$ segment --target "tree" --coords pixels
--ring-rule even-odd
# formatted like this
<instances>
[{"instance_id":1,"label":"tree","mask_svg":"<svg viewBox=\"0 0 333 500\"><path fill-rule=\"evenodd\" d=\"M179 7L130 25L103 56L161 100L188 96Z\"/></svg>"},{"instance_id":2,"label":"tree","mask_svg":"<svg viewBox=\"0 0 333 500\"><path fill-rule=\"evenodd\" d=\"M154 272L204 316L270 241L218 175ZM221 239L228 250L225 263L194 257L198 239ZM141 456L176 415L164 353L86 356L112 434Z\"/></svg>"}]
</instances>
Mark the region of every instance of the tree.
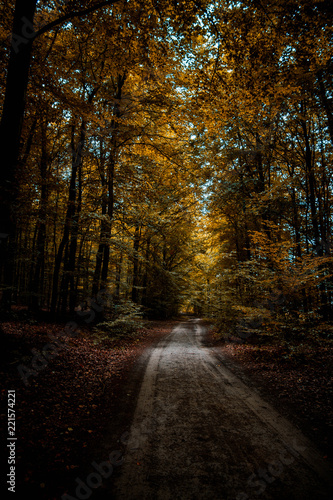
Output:
<instances>
[{"instance_id":1,"label":"tree","mask_svg":"<svg viewBox=\"0 0 333 500\"><path fill-rule=\"evenodd\" d=\"M20 149L20 143L26 98L33 45L34 41L43 34L63 24L73 18L85 15L105 6L114 4L117 0L113 0L101 2L90 2L89 6L76 10L67 10L65 5L63 14L57 17L43 26L36 32L34 28L34 21L37 4L37 0L16 0L14 14L11 41L11 46L7 71L6 88L0 126L0 145L1 151L6 151L6 162L2 165L0 183L1 187L0 198L0 210L2 214L2 225L1 229L2 239L1 245L2 251L1 257L5 287L2 298L2 304L7 310L10 306L14 268L13 261L15 246L16 217L15 210L15 205L17 197L16 180L16 171L19 159Z\"/></svg>"}]
</instances>

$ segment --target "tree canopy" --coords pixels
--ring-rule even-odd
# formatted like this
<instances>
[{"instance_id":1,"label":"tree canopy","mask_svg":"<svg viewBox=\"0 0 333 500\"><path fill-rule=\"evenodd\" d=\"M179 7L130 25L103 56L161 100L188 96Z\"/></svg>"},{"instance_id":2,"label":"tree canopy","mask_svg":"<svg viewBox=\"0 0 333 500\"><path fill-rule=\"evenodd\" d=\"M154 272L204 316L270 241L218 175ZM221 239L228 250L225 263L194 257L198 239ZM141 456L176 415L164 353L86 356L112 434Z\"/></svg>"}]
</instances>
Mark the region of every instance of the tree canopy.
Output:
<instances>
[{"instance_id":1,"label":"tree canopy","mask_svg":"<svg viewBox=\"0 0 333 500\"><path fill-rule=\"evenodd\" d=\"M0 79L2 113L0 138L3 155L1 177L1 255L2 307L27 306L32 310L48 309L54 314L74 310L97 298L102 289L108 293L112 312L124 302L138 304L151 317L171 317L185 310L216 318L220 326L229 321L231 330L244 336L267 321L272 325L291 317L298 321L332 318L332 260L331 256L333 128L332 91L332 5L327 0L240 1L87 1L65 0L53 1L8 0L3 7L1 37L2 69Z\"/></svg>"}]
</instances>

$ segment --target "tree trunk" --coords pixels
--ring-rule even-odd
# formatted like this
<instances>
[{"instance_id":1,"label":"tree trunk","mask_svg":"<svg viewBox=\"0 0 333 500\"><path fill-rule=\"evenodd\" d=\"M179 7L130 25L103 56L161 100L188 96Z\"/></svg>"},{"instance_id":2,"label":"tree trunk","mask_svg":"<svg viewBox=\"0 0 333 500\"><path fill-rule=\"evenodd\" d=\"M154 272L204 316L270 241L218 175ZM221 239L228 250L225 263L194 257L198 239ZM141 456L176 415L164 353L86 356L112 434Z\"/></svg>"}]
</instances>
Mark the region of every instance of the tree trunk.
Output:
<instances>
[{"instance_id":1,"label":"tree trunk","mask_svg":"<svg viewBox=\"0 0 333 500\"><path fill-rule=\"evenodd\" d=\"M85 121L82 120L80 136L81 140L77 148L75 150L73 141L74 131L72 133L72 140L71 144L72 148L72 169L69 190L69 195L65 220L65 225L62 239L59 246L55 261L52 290L51 309L51 313L55 315L58 298L58 286L60 269L64 250L68 244L73 225L73 221L75 214L76 194L77 190L76 185L76 178L79 165L82 160L82 150L84 146L85 128Z\"/></svg>"},{"instance_id":2,"label":"tree trunk","mask_svg":"<svg viewBox=\"0 0 333 500\"><path fill-rule=\"evenodd\" d=\"M115 293L114 295L116 299L119 299L120 298L121 286L121 280L122 266L123 256L123 252L121 251L119 259L116 265L116 282Z\"/></svg>"},{"instance_id":3,"label":"tree trunk","mask_svg":"<svg viewBox=\"0 0 333 500\"><path fill-rule=\"evenodd\" d=\"M95 298L99 290L100 284L100 277L104 252L105 232L106 234L105 222L104 218L107 214L107 203L105 190L105 180L103 175L102 177L102 188L103 192L102 197L102 214L103 218L101 222L100 231L100 238L98 250L96 256L95 269L93 278L92 294Z\"/></svg>"},{"instance_id":4,"label":"tree trunk","mask_svg":"<svg viewBox=\"0 0 333 500\"><path fill-rule=\"evenodd\" d=\"M149 264L150 244L151 238L149 235L147 238L145 256L145 268L142 285L143 289L142 301L142 305L147 306L147 302L148 292L147 287L148 289L148 275L150 266Z\"/></svg>"},{"instance_id":5,"label":"tree trunk","mask_svg":"<svg viewBox=\"0 0 333 500\"><path fill-rule=\"evenodd\" d=\"M140 238L141 234L140 227L138 223L135 228L134 240L133 247L133 269L132 292L132 301L138 304L139 296L138 290L139 280L138 272L139 254Z\"/></svg>"},{"instance_id":6,"label":"tree trunk","mask_svg":"<svg viewBox=\"0 0 333 500\"><path fill-rule=\"evenodd\" d=\"M41 141L42 151L40 165L41 187L40 205L39 208L37 226L36 249L36 262L31 287L32 296L31 297L30 306L32 310L37 310L41 305L41 300L43 295L44 279L45 253L46 229L47 206L48 196L48 189L46 177L47 176L48 158L46 138L47 121L42 124L42 134Z\"/></svg>"},{"instance_id":7,"label":"tree trunk","mask_svg":"<svg viewBox=\"0 0 333 500\"><path fill-rule=\"evenodd\" d=\"M2 309L10 310L14 271L16 219L15 215L17 194L17 189L15 179L19 157L20 147L20 142L28 82L33 39L34 35L29 28L33 23L37 0L17 0L15 6L12 34L12 44L10 52L6 83L6 88L0 127L0 149L3 161L0 171L0 211L1 215L0 232L1 237L0 256L3 268L2 277L4 288L1 303Z\"/></svg>"},{"instance_id":8,"label":"tree trunk","mask_svg":"<svg viewBox=\"0 0 333 500\"><path fill-rule=\"evenodd\" d=\"M329 98L328 99L327 94L324 82L324 77L323 70L321 70L317 72L317 77L319 85L319 93L322 104L326 114L328 127L331 141L331 142L333 146L333 119L332 106L331 106Z\"/></svg>"},{"instance_id":9,"label":"tree trunk","mask_svg":"<svg viewBox=\"0 0 333 500\"><path fill-rule=\"evenodd\" d=\"M96 297L99 290L107 288L109 260L110 260L110 245L109 241L111 236L112 223L114 207L114 181L116 162L118 151L118 139L119 121L121 113L119 104L122 96L122 88L126 78L126 74L122 75L118 75L115 91L115 102L113 112L114 118L111 123L111 127L112 133L110 147L110 156L106 174L105 174L102 160L101 171L102 186L107 185L107 199L103 198L102 207L102 213L106 217L101 221L100 238L99 247L97 252L92 291L93 297Z\"/></svg>"},{"instance_id":10,"label":"tree trunk","mask_svg":"<svg viewBox=\"0 0 333 500\"><path fill-rule=\"evenodd\" d=\"M322 250L320 246L319 228L317 214L316 200L315 179L314 171L312 163L312 154L309 135L306 120L306 114L305 105L303 101L301 104L301 124L303 132L303 137L305 144L305 162L307 181L309 189L309 196L311 216L311 220L315 242L317 254L322 256Z\"/></svg>"},{"instance_id":11,"label":"tree trunk","mask_svg":"<svg viewBox=\"0 0 333 500\"><path fill-rule=\"evenodd\" d=\"M79 228L79 219L82 206L82 152L85 144L86 134L85 122L83 119L82 121L79 140L79 144L75 148L74 133L74 128L72 129L71 148L77 170L78 183L75 182L75 192L73 195L73 203L74 203L70 234L69 236L67 257L64 262L64 276L62 288L62 310L65 314L67 310L68 295L69 293L69 306L70 312L73 312L76 304L75 278L76 256ZM76 194L77 196L77 203L76 200Z\"/></svg>"}]
</instances>

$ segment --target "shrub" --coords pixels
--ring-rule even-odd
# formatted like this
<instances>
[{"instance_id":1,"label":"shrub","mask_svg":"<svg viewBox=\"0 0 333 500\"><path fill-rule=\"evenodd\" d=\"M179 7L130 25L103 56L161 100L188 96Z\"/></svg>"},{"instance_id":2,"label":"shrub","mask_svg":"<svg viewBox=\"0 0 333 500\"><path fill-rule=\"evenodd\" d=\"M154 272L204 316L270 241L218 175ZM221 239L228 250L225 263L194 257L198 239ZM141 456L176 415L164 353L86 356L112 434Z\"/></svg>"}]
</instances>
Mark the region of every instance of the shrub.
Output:
<instances>
[{"instance_id":1,"label":"shrub","mask_svg":"<svg viewBox=\"0 0 333 500\"><path fill-rule=\"evenodd\" d=\"M100 322L92 329L98 342L102 342L109 339L129 336L137 333L138 329L143 328L144 324L142 320L142 311L140 306L130 301L123 301L114 306L113 317L106 321Z\"/></svg>"}]
</instances>

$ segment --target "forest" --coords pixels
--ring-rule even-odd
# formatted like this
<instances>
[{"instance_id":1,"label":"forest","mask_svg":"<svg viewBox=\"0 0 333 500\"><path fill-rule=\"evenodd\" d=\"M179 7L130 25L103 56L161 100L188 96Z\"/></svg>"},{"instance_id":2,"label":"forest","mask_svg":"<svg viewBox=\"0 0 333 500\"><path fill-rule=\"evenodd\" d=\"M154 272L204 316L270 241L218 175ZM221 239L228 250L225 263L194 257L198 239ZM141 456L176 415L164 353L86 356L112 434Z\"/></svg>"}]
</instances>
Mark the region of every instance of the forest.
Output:
<instances>
[{"instance_id":1,"label":"forest","mask_svg":"<svg viewBox=\"0 0 333 500\"><path fill-rule=\"evenodd\" d=\"M213 470L198 480L213 484L219 469L222 488L226 479L234 482L226 498L247 499L251 483L264 485L268 498L331 498L318 496L287 496L293 487L303 488L299 455L290 455L293 443L284 443L290 459L282 465L281 479L264 482L260 475L268 460L275 460L270 443L261 458L256 455L265 424L257 424L257 434L251 430L257 414L244 413L236 390L230 419L224 417L230 392L224 391L226 365L249 386L255 385L276 408L320 446L322 460L332 459L332 428L333 259L332 250L333 202L333 3L329 0L7 0L1 2L0 29L0 153L0 312L2 397L8 397L8 432L17 432L7 456L16 465L3 467L21 496L49 500L83 498L112 498L106 482L76 492L95 464L106 461L102 451L124 449L119 440L129 431L139 393L140 377L132 369L142 354L173 332L174 343L150 359L170 368L158 375L162 396L153 404L166 409L161 429L178 416L168 403L171 399L184 417L184 430L198 439L193 449L177 435L175 446L168 440L166 448L188 461ZM227 435L234 462L222 461ZM144 463L138 459L130 469L135 474ZM210 421L212 407L217 408L216 419ZM220 432L221 447L212 433ZM288 473L296 476L288 487ZM184 500L190 495L183 483ZM257 413L267 412L263 402ZM184 350L177 358L177 344Z\"/></svg>"},{"instance_id":2,"label":"forest","mask_svg":"<svg viewBox=\"0 0 333 500\"><path fill-rule=\"evenodd\" d=\"M133 1L19 0L3 2L1 21L1 197L1 306L3 313L24 308L32 314L44 311L55 317L89 309L103 293L107 295L106 307L111 318L117 317L117 309L152 318L171 318L184 311L215 319L217 325L228 325L229 331L243 338L266 325L273 330L292 325L297 329L322 322L328 325L332 317L332 258L331 254L333 125L332 82L332 6L328 0L238 1Z\"/></svg>"}]
</instances>

